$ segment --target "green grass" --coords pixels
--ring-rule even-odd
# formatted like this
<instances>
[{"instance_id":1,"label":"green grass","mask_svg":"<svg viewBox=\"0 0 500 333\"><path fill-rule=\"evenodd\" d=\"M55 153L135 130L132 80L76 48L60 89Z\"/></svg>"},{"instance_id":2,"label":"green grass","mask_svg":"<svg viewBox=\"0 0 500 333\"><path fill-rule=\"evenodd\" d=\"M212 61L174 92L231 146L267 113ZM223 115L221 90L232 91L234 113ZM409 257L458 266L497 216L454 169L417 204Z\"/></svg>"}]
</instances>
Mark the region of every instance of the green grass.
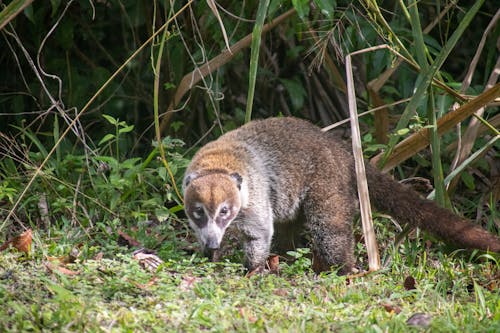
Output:
<instances>
[{"instance_id":1,"label":"green grass","mask_svg":"<svg viewBox=\"0 0 500 333\"><path fill-rule=\"evenodd\" d=\"M133 249L118 246L114 237L94 240L92 245L80 245L81 255L77 261L66 267L80 274L72 276L52 271L46 267L47 259L41 255L57 256L68 252L72 245L53 243L58 237L53 233L51 239L42 237L28 258L13 250L0 252L0 331L19 331L42 332L54 331L75 332L194 332L203 331L224 332L228 331L251 332L405 332L409 331L450 332L500 332L500 294L498 290L500 265L494 260L478 260L462 253L446 254L438 247L426 251L419 242L403 244L398 251L388 250L393 255L391 263L386 269L367 276L349 279L331 274L314 275L309 269L310 260L300 256L293 262L281 262L281 273L245 277L243 267L236 262L210 263L196 255L187 254L184 250L188 244L180 237L169 237L157 251L165 262L154 274L144 270L132 257ZM433 316L429 328L407 326L406 322L414 313L424 313ZM404 281L409 275L416 280L416 289L408 290L404 287ZM98 252L103 252L103 259L93 259Z\"/></svg>"}]
</instances>

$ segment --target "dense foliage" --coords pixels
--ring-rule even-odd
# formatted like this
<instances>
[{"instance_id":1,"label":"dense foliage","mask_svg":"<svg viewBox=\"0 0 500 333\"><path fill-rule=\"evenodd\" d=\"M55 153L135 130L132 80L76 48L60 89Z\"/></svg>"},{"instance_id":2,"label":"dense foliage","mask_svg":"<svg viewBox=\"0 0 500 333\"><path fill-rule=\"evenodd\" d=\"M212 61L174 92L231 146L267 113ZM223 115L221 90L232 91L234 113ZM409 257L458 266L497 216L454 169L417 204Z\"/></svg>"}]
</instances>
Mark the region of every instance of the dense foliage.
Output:
<instances>
[{"instance_id":1,"label":"dense foliage","mask_svg":"<svg viewBox=\"0 0 500 333\"><path fill-rule=\"evenodd\" d=\"M31 227L35 236L35 262L29 267L41 275L39 261L51 256L65 255L75 247L80 250L81 270L93 269L95 256L102 250L108 258L128 250L119 247L118 230L126 229L167 261L160 278L166 284L176 286L183 282L187 271L196 275L213 274L216 265L196 271L205 262L194 254L184 219L178 189L187 162L198 146L245 122L251 61L258 61L252 118L293 115L324 126L349 118L344 59L348 53L385 44L383 49L367 51L352 58L359 114L377 107L377 111L360 118L365 157L387 161L396 143L411 136L426 149L412 151L411 158L398 159L390 168L396 178L424 183L423 195L429 194L427 179L431 179L439 203L455 209L495 233L500 233L499 206L500 193L499 138L498 88L500 24L500 12L495 1L387 1L271 0L265 11L265 24L258 59L252 58L250 41L260 1L141 1L121 0L85 1L44 1L14 0L0 5L0 240L6 240ZM434 264L441 260L451 266L426 271L426 259L416 259L426 249L423 242L414 242L390 252L398 261L386 271L389 280L415 264L414 275L422 277L425 288L416 293L420 307L430 307L426 292L439 302L457 291L467 302L476 297L473 309L453 302L448 308L438 304L429 311L451 316L454 306L464 311L463 317L443 324L455 329L471 318L486 320L500 317L498 296L488 283L498 277L498 263L489 265L479 282L467 276L480 273L481 268L468 269L468 257L454 266L436 253L429 254ZM23 311L4 328L31 329L27 322L43 330L43 322L55 322L54 327L72 320L57 304L69 299L78 310L84 301L53 284L36 294L40 299L52 294L57 300L45 307L51 317L39 318L37 309L17 304L15 288L4 288L1 284L19 269L8 256L0 259L13 267L0 272L0 295ZM235 307L241 318L233 329L278 327L261 320L259 315L268 315L255 293L270 292L278 310L282 305L274 297L304 301L303 291L281 297L278 285L291 283L285 274L309 275L307 260L297 260L293 269L284 267L285 281L268 277L253 295L255 321L247 320L246 307ZM236 286L221 289L205 281L184 291L192 297L206 297L208 289L217 291L213 302L224 302L222 294L239 291L231 300L239 304L245 298L240 293L253 283L237 279ZM318 297L310 301L313 310L294 309L324 324L317 310L332 296L322 283L331 284L329 276L316 284L300 280L295 287L316 288ZM353 305L364 328L402 329L403 320L390 321L381 306L374 316L363 317L363 308ZM353 290L346 290L344 279L333 283L345 298L329 305L339 311L348 303L373 295L361 283ZM181 315L198 320L192 325L177 322L175 327L194 330L214 322L204 317L203 301L195 311ZM127 282L110 279L106 272L95 280L113 282L96 297L114 301L113 294ZM389 248L395 235L390 223L380 225L379 240ZM71 281L59 276L65 289L87 289L87 271L84 279ZM106 317L91 327L91 331L108 323L110 314L96 309L104 305L96 301L90 311ZM401 291L404 315L411 314L412 291ZM446 114L448 130L442 133L435 126ZM453 110L461 106L470 111L460 121ZM137 274L138 268L121 258L124 270ZM220 269L227 274L242 274L230 264ZM339 312L342 323L331 328L345 329L346 315ZM365 264L362 242L358 247L361 265ZM76 318L76 330L85 328L85 321ZM219 321L220 330L231 327L232 322ZM123 320L125 329L131 319L127 309ZM165 298L183 298L177 294L165 292ZM349 138L349 127L343 124L343 134ZM390 294L390 287L383 285L381 293ZM30 285L22 277L18 285ZM287 314L275 322L285 323ZM301 325L301 317L291 324ZM163 138L158 142L156 128ZM126 298L141 291L130 291ZM426 138L418 137L425 130ZM476 151L478 156L468 159Z\"/></svg>"}]
</instances>

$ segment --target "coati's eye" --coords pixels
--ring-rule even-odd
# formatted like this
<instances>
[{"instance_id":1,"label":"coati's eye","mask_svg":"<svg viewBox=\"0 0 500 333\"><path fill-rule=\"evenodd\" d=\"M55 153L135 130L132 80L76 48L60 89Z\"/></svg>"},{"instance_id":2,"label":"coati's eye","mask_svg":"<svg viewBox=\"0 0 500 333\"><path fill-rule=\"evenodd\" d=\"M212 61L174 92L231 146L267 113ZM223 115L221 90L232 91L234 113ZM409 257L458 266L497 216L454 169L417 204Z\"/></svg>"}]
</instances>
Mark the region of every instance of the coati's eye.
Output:
<instances>
[{"instance_id":1,"label":"coati's eye","mask_svg":"<svg viewBox=\"0 0 500 333\"><path fill-rule=\"evenodd\" d=\"M222 207L220 210L219 215L221 216L225 216L229 213L229 209L226 207Z\"/></svg>"},{"instance_id":2,"label":"coati's eye","mask_svg":"<svg viewBox=\"0 0 500 333\"><path fill-rule=\"evenodd\" d=\"M204 211L203 207L199 206L199 207L194 208L193 212L193 216L195 219L199 219L204 216Z\"/></svg>"}]
</instances>

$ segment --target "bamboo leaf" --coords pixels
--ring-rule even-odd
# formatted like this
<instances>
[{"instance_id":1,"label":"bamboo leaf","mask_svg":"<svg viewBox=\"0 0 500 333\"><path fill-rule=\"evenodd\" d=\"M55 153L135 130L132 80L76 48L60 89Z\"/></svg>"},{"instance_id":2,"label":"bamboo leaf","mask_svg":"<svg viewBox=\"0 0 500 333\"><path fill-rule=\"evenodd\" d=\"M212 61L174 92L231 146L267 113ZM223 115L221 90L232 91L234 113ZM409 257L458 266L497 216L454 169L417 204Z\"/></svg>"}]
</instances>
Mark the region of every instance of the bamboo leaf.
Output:
<instances>
[{"instance_id":1,"label":"bamboo leaf","mask_svg":"<svg viewBox=\"0 0 500 333\"><path fill-rule=\"evenodd\" d=\"M14 0L0 12L0 30L2 30L4 26L12 20L24 9L34 1L32 0Z\"/></svg>"},{"instance_id":2,"label":"bamboo leaf","mask_svg":"<svg viewBox=\"0 0 500 333\"><path fill-rule=\"evenodd\" d=\"M428 66L428 63L425 55L426 47L425 45L420 22L417 1L410 0L409 6L410 20L415 46L416 57L418 63L422 69L426 70Z\"/></svg>"},{"instance_id":3,"label":"bamboo leaf","mask_svg":"<svg viewBox=\"0 0 500 333\"><path fill-rule=\"evenodd\" d=\"M252 34L251 53L249 76L249 84L245 117L245 122L249 122L251 118L255 88L259 54L261 39L262 30L270 0L263 0L259 2L256 20Z\"/></svg>"}]
</instances>

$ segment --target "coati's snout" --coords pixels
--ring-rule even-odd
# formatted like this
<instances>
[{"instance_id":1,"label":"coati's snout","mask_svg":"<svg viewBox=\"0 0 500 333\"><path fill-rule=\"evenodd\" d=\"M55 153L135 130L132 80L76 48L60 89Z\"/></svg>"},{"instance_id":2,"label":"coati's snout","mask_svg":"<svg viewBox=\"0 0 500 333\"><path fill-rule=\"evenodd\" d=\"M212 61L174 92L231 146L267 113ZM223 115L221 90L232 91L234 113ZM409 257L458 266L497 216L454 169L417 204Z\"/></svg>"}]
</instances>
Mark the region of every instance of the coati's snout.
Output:
<instances>
[{"instance_id":1,"label":"coati's snout","mask_svg":"<svg viewBox=\"0 0 500 333\"><path fill-rule=\"evenodd\" d=\"M212 173L209 172L205 173L189 174L185 176L184 187L184 200L186 204L185 210L188 217L190 226L194 230L205 255L211 257L214 251L219 248L226 229L239 213L241 207L240 190L242 181L241 176L220 172Z\"/></svg>"}]
</instances>

